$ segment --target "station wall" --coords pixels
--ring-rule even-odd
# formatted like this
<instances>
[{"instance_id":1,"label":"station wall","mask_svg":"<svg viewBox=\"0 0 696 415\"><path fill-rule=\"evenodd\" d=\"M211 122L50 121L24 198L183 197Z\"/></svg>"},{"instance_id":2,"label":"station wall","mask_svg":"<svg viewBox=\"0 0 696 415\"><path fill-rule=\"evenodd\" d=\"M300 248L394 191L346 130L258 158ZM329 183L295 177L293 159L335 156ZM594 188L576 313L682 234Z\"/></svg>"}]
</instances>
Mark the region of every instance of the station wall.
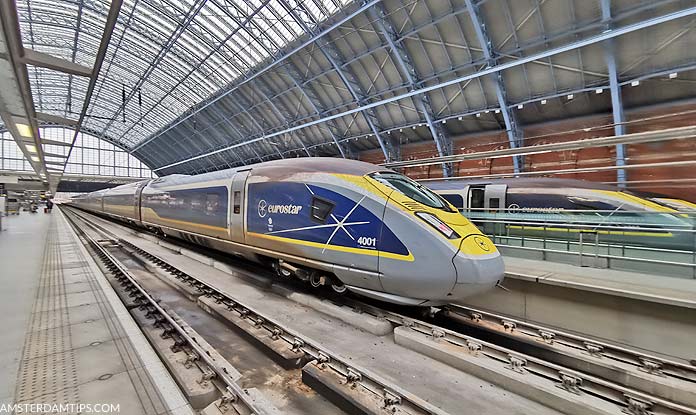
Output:
<instances>
[{"instance_id":1,"label":"station wall","mask_svg":"<svg viewBox=\"0 0 696 415\"><path fill-rule=\"evenodd\" d=\"M521 127L527 146L615 135L611 114L599 114L575 119L554 121ZM696 171L693 166L679 167L632 168L626 171L629 189L660 193L696 202L696 194L693 190L696 180ZM693 125L696 117L696 101L686 101L679 104L652 106L626 111L627 134ZM524 157L524 172L610 166L614 165L615 147L598 147L585 149L531 155ZM626 149L627 164L638 164L696 160L696 139L683 139L636 145L628 145ZM461 154L508 148L507 136L503 130L490 133L453 137L454 153ZM454 170L456 176L476 176L513 172L512 157L494 159L472 160L455 163ZM401 149L402 160L417 159L438 156L434 142L428 141L403 145ZM565 174L553 177L581 179L611 183L616 182L616 170L598 172ZM440 165L405 168L404 173L415 179L443 177ZM359 159L377 164L385 162L381 150L371 150L360 153Z\"/></svg>"}]
</instances>

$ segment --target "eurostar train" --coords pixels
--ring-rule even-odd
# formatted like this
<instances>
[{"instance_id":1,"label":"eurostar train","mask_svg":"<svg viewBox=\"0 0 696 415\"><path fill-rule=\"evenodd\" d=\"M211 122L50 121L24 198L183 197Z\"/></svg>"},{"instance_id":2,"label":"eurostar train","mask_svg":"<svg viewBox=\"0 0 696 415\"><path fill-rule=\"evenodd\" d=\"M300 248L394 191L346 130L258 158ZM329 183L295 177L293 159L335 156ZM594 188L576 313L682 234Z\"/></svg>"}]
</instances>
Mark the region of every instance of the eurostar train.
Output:
<instances>
[{"instance_id":1,"label":"eurostar train","mask_svg":"<svg viewBox=\"0 0 696 415\"><path fill-rule=\"evenodd\" d=\"M491 289L504 277L503 260L492 242L445 200L425 187L398 173L359 161L330 158L300 158L274 161L193 176L173 175L90 193L72 200L71 204L79 208L147 228L174 237L272 266L282 276L293 276L309 282L312 286L329 285L337 292L351 291L369 297L403 305L435 305L447 303Z\"/></svg>"},{"instance_id":2,"label":"eurostar train","mask_svg":"<svg viewBox=\"0 0 696 415\"><path fill-rule=\"evenodd\" d=\"M695 216L676 209L660 199L651 200L630 192L596 182L550 178L512 178L506 179L471 180L461 179L424 182L427 186L447 200L489 235L504 236L533 237L568 240L579 240L581 233L585 237L583 242L590 243L596 242L684 250L694 250L696 233L691 232L696 229ZM690 202L682 201L682 205Z\"/></svg>"}]
</instances>

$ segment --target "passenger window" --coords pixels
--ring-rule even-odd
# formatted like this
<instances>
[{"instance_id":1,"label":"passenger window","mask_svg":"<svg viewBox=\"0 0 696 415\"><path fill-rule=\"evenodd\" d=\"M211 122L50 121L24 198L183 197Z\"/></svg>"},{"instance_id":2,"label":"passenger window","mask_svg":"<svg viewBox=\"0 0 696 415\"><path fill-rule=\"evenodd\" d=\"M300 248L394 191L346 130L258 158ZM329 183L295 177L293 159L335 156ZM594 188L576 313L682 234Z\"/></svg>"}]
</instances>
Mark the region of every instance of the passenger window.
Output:
<instances>
[{"instance_id":1,"label":"passenger window","mask_svg":"<svg viewBox=\"0 0 696 415\"><path fill-rule=\"evenodd\" d=\"M311 218L316 221L321 223L325 223L328 217L332 211L334 207L333 203L329 201L315 197L312 199L311 212Z\"/></svg>"},{"instance_id":2,"label":"passenger window","mask_svg":"<svg viewBox=\"0 0 696 415\"><path fill-rule=\"evenodd\" d=\"M500 199L498 198L491 198L489 201L489 210L498 210L500 207Z\"/></svg>"},{"instance_id":3,"label":"passenger window","mask_svg":"<svg viewBox=\"0 0 696 415\"><path fill-rule=\"evenodd\" d=\"M241 192L236 190L233 194L233 213L236 214L240 214L241 212Z\"/></svg>"},{"instance_id":4,"label":"passenger window","mask_svg":"<svg viewBox=\"0 0 696 415\"><path fill-rule=\"evenodd\" d=\"M218 210L219 206L219 195L217 194L210 194L210 193L206 195L206 200L205 211L206 215L211 215L215 214Z\"/></svg>"},{"instance_id":5,"label":"passenger window","mask_svg":"<svg viewBox=\"0 0 696 415\"><path fill-rule=\"evenodd\" d=\"M484 188L471 188L469 191L469 206L468 204L469 209L484 209Z\"/></svg>"}]
</instances>

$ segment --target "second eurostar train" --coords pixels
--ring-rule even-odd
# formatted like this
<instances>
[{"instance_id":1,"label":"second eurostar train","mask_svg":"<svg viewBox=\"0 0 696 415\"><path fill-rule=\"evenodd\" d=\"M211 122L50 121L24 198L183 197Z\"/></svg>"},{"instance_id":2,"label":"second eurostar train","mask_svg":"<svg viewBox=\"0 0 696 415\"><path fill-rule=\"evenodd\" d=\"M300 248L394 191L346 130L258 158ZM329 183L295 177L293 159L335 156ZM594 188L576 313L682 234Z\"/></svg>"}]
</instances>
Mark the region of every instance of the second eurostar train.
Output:
<instances>
[{"instance_id":1,"label":"second eurostar train","mask_svg":"<svg viewBox=\"0 0 696 415\"><path fill-rule=\"evenodd\" d=\"M447 200L490 235L505 236L551 238L576 240L582 235L586 236L585 243L596 242L684 250L693 250L695 241L693 232L696 216L683 209L675 210L677 206L688 206L689 202L673 199L651 199L635 193L599 183L587 181L550 178L472 179L462 179L427 181L423 183Z\"/></svg>"},{"instance_id":2,"label":"second eurostar train","mask_svg":"<svg viewBox=\"0 0 696 415\"><path fill-rule=\"evenodd\" d=\"M273 266L279 274L307 280L314 286L329 285L339 292L347 290L369 297L404 305L434 305L447 303L491 289L503 278L504 270L502 259L494 244L452 206L438 195L401 174L359 161L330 158L303 158L281 160L193 176L173 175L91 193L75 199L70 203L82 209L103 214L207 247Z\"/></svg>"}]
</instances>

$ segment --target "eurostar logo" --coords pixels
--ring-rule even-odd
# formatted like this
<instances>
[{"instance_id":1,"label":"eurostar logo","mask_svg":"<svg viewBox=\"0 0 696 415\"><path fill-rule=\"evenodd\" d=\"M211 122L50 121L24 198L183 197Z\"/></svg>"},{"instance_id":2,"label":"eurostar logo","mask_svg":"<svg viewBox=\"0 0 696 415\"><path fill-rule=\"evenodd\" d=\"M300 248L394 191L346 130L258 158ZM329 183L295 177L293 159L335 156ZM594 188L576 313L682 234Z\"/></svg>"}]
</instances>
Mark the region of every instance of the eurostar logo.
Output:
<instances>
[{"instance_id":1,"label":"eurostar logo","mask_svg":"<svg viewBox=\"0 0 696 415\"><path fill-rule=\"evenodd\" d=\"M260 200L257 207L258 215L262 218L266 216L267 212L267 202L264 200Z\"/></svg>"},{"instance_id":2,"label":"eurostar logo","mask_svg":"<svg viewBox=\"0 0 696 415\"><path fill-rule=\"evenodd\" d=\"M490 249L489 245L488 244L483 238L476 236L475 235L474 240L479 247L485 251L489 251Z\"/></svg>"}]
</instances>

